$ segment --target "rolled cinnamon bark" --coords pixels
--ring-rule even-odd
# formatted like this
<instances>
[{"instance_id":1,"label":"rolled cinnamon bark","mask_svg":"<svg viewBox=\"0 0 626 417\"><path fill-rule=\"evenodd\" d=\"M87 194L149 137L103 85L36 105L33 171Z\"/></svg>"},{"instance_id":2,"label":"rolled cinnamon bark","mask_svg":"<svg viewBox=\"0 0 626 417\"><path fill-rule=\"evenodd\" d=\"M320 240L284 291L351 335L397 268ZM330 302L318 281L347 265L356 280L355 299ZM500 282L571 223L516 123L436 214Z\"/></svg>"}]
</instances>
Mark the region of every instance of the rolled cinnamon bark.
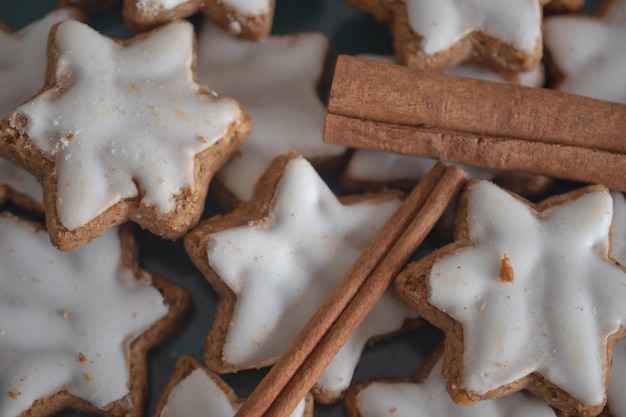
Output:
<instances>
[{"instance_id":1,"label":"rolled cinnamon bark","mask_svg":"<svg viewBox=\"0 0 626 417\"><path fill-rule=\"evenodd\" d=\"M324 138L326 142L441 159L447 161L506 170L522 171L586 182L600 183L626 192L626 174L626 160L626 106L548 90L462 78L346 56L340 56L335 72L330 98Z\"/></svg>"}]
</instances>

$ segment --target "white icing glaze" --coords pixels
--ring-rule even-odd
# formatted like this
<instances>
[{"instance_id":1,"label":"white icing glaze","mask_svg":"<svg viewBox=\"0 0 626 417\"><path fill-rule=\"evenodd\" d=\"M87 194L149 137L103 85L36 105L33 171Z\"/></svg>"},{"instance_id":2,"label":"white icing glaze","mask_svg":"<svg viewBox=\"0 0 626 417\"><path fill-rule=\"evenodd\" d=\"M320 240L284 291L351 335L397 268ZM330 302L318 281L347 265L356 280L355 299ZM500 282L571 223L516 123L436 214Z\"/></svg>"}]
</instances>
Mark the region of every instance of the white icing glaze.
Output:
<instances>
[{"instance_id":1,"label":"white icing glaze","mask_svg":"<svg viewBox=\"0 0 626 417\"><path fill-rule=\"evenodd\" d=\"M555 412L539 398L524 392L519 392L499 399L481 401L471 406L460 406L455 404L447 393L444 380L442 376L442 362L440 359L426 379L420 384L407 382L395 383L382 381L374 382L359 392L356 398L356 404L361 417L404 417L427 416L466 417L555 417Z\"/></svg>"},{"instance_id":2,"label":"white icing glaze","mask_svg":"<svg viewBox=\"0 0 626 417\"><path fill-rule=\"evenodd\" d=\"M128 393L129 366L127 356L128 344L168 312L161 295L147 280L137 281L131 271L120 264L121 248L117 230L112 230L85 246L70 253L60 252L50 245L46 231L33 232L32 228L10 217L2 216L0 220L0 348L2 354L0 358L0 417L15 417L30 407L34 401L64 390L99 407L120 399Z\"/></svg>"},{"instance_id":3,"label":"white icing glaze","mask_svg":"<svg viewBox=\"0 0 626 417\"><path fill-rule=\"evenodd\" d=\"M611 371L611 378L608 389L608 397L607 406L610 412L610 417L626 417L626 397L624 394L624 387L626 383L626 341L620 341L614 346L613 353L613 359Z\"/></svg>"},{"instance_id":4,"label":"white icing glaze","mask_svg":"<svg viewBox=\"0 0 626 417\"><path fill-rule=\"evenodd\" d=\"M620 24L623 26L626 22L626 1L622 0L604 0L606 1L610 1L609 5L604 11L602 18L606 21L610 23Z\"/></svg>"},{"instance_id":5,"label":"white icing glaze","mask_svg":"<svg viewBox=\"0 0 626 417\"><path fill-rule=\"evenodd\" d=\"M429 279L431 290L430 303L463 325L464 339L464 388L480 394L517 380L536 371L586 405L598 405L604 402L607 337L618 330L626 318L626 273L608 260L609 233L612 217L612 200L608 192L598 191L588 193L537 214L530 207L492 184L482 181L471 186L468 212L470 241L468 245L440 259L434 264ZM500 270L505 252L514 273L514 282L500 281Z\"/></svg>"},{"instance_id":6,"label":"white icing glaze","mask_svg":"<svg viewBox=\"0 0 626 417\"><path fill-rule=\"evenodd\" d=\"M541 40L541 9L538 0L405 0L409 22L414 32L422 37L422 48L428 54L434 54L449 48L466 36L475 31L483 32L522 51L531 52Z\"/></svg>"},{"instance_id":7,"label":"white icing glaze","mask_svg":"<svg viewBox=\"0 0 626 417\"><path fill-rule=\"evenodd\" d=\"M608 23L596 18L577 16L557 16L544 19L544 35L545 45L559 69L564 75L563 81L559 83L558 90L570 93L613 102L626 103L626 77L624 77L624 68L626 68L626 25Z\"/></svg>"},{"instance_id":8,"label":"white icing glaze","mask_svg":"<svg viewBox=\"0 0 626 417\"><path fill-rule=\"evenodd\" d=\"M163 407L160 417L191 417L195 416L214 417L231 417L235 415L241 404L231 402L228 396L208 373L201 369L195 369L189 375L173 388L168 397L166 405ZM300 417L304 416L305 406L305 402L303 399L298 405L290 417Z\"/></svg>"},{"instance_id":9,"label":"white icing glaze","mask_svg":"<svg viewBox=\"0 0 626 417\"><path fill-rule=\"evenodd\" d=\"M238 156L219 172L218 178L238 200L247 201L251 198L254 185L275 157L295 150L308 158L323 158L341 155L346 149L341 146L324 144L322 140L325 114L325 108L317 93L316 87L322 74L328 46L328 39L320 34L303 34L291 36L273 36L258 42L253 42L236 39L207 21L203 26L199 39L198 66L199 79L213 88L238 100L254 120L252 129Z\"/></svg>"},{"instance_id":10,"label":"white icing glaze","mask_svg":"<svg viewBox=\"0 0 626 417\"><path fill-rule=\"evenodd\" d=\"M340 203L308 162L300 157L288 162L284 176L278 186L276 201L267 222L225 230L211 235L207 249L210 265L238 297L231 326L227 335L223 355L226 361L239 367L251 367L260 362L277 359L347 271L362 251L399 205L399 201L366 202L345 206ZM382 298L342 349L317 382L324 390L337 392L347 388L366 341L374 336L389 333L401 327L405 319L415 315L389 291Z\"/></svg>"},{"instance_id":11,"label":"white icing glaze","mask_svg":"<svg viewBox=\"0 0 626 417\"><path fill-rule=\"evenodd\" d=\"M614 259L624 265L626 265L626 199L623 193L615 191L611 192L613 200L613 209L612 238L612 252Z\"/></svg>"},{"instance_id":12,"label":"white icing glaze","mask_svg":"<svg viewBox=\"0 0 626 417\"><path fill-rule=\"evenodd\" d=\"M163 27L147 38L123 47L79 22L65 21L57 28L55 46L59 53L56 74L70 86L60 95L48 90L22 106L15 112L28 118L26 129L31 141L53 159L58 166L57 207L61 223L70 230L82 226L119 201L138 196L137 182L145 192L141 202L164 212L174 209L174 196L193 186L195 156L219 140L226 132L229 125L240 117L240 110L234 102L210 97L199 93L199 86L194 82L191 67L193 56L193 28L188 22L175 22Z\"/></svg>"}]
</instances>

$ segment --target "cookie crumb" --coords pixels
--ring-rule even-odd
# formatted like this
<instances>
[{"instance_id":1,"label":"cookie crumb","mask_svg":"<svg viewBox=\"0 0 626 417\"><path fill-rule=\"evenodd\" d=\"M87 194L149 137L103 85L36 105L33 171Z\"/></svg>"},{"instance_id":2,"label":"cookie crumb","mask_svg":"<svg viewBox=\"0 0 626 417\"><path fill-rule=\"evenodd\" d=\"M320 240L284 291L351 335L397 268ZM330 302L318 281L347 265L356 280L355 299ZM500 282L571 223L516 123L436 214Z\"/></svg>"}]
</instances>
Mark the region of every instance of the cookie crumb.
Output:
<instances>
[{"instance_id":1,"label":"cookie crumb","mask_svg":"<svg viewBox=\"0 0 626 417\"><path fill-rule=\"evenodd\" d=\"M510 283L514 283L514 272L512 267L510 264L510 259L508 253L504 252L501 264L499 275L501 282Z\"/></svg>"},{"instance_id":2,"label":"cookie crumb","mask_svg":"<svg viewBox=\"0 0 626 417\"><path fill-rule=\"evenodd\" d=\"M78 358L79 362L84 363L85 363L87 359L86 360L86 356L83 353L79 352L78 354Z\"/></svg>"},{"instance_id":3,"label":"cookie crumb","mask_svg":"<svg viewBox=\"0 0 626 417\"><path fill-rule=\"evenodd\" d=\"M16 400L21 394L21 392L14 390L12 390L8 392L9 397L14 400Z\"/></svg>"}]
</instances>

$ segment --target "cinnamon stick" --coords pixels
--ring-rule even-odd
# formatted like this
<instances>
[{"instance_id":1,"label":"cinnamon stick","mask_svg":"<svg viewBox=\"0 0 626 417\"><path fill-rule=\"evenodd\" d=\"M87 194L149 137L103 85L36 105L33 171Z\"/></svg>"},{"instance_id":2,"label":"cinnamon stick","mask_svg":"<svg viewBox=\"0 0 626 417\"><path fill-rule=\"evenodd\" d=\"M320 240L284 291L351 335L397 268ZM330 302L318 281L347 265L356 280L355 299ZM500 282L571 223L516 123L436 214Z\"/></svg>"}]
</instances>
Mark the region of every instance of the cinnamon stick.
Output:
<instances>
[{"instance_id":1,"label":"cinnamon stick","mask_svg":"<svg viewBox=\"0 0 626 417\"><path fill-rule=\"evenodd\" d=\"M365 318L415 251L425 238L464 183L466 175L463 171L450 168L445 173L423 206L387 255L369 276L352 300L291 379L286 388L278 395L265 415L267 417L288 417L303 397L311 388L327 366L352 334Z\"/></svg>"},{"instance_id":2,"label":"cinnamon stick","mask_svg":"<svg viewBox=\"0 0 626 417\"><path fill-rule=\"evenodd\" d=\"M626 106L554 91L457 77L347 56L340 56L335 71L328 109L324 138L325 142L429 157L447 161L505 170L523 171L578 181L599 183L626 192L626 175L615 175L626 170Z\"/></svg>"},{"instance_id":3,"label":"cinnamon stick","mask_svg":"<svg viewBox=\"0 0 626 417\"><path fill-rule=\"evenodd\" d=\"M396 212L366 249L274 366L238 411L236 417L259 417L273 414L288 416L315 382L326 366L387 288L390 281L422 242L454 195L458 192L465 178L465 173L459 169L437 164L425 178L421 180ZM321 343L327 350L330 343L335 353L327 359L323 354L324 365L319 365L319 355L315 355L315 375L302 365ZM357 310L358 321L337 324L337 319L347 310ZM380 288L368 289L364 296L357 296L363 292L362 287L372 281L371 274L373 270L378 271L375 280ZM291 388L290 379L303 371L307 375L305 380L298 379L298 385ZM327 333L339 325L342 333L328 340ZM271 403L282 397L286 397L276 409ZM360 300L358 306L351 306L356 300ZM399 247L399 238L405 243Z\"/></svg>"}]
</instances>

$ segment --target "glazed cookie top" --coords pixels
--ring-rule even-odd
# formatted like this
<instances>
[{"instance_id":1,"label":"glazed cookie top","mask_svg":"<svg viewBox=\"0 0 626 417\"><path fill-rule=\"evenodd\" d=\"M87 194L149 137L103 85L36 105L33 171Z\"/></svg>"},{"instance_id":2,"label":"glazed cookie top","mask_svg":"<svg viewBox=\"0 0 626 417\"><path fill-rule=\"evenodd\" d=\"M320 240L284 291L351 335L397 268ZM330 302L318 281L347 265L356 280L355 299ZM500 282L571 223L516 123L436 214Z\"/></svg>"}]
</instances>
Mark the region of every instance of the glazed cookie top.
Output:
<instances>
[{"instance_id":1,"label":"glazed cookie top","mask_svg":"<svg viewBox=\"0 0 626 417\"><path fill-rule=\"evenodd\" d=\"M192 26L186 22L171 23L126 45L117 43L79 22L65 21L56 28L54 43L56 85L20 107L11 117L14 124L19 117L25 117L27 121L25 128L31 142L56 164L58 171L56 207L62 224L72 230L84 225L108 208L124 199L138 197L141 188L142 196L141 203L165 213L173 209L175 197L184 191L194 187L195 156L220 140L243 114L235 101L215 97L201 91L201 86L194 81L192 70L194 59Z\"/></svg>"},{"instance_id":2,"label":"glazed cookie top","mask_svg":"<svg viewBox=\"0 0 626 417\"><path fill-rule=\"evenodd\" d=\"M508 44L519 50L532 51L541 40L541 7L538 0L405 0L409 23L415 33L422 37L422 48L428 54L434 54L449 48L466 36L473 32L483 32L487 35Z\"/></svg>"},{"instance_id":3,"label":"glazed cookie top","mask_svg":"<svg viewBox=\"0 0 626 417\"><path fill-rule=\"evenodd\" d=\"M277 187L274 204L266 220L209 234L207 252L210 266L238 297L224 347L223 356L225 361L240 367L250 367L261 362L277 359L283 352L400 204L398 200L372 202L366 201L345 205L341 204L306 159L299 157L288 161L284 174ZM347 388L363 348L370 338L398 330L407 318L415 317L414 313L389 291L381 299L327 368L318 381L318 386L325 391L340 391Z\"/></svg>"},{"instance_id":4,"label":"glazed cookie top","mask_svg":"<svg viewBox=\"0 0 626 417\"><path fill-rule=\"evenodd\" d=\"M445 382L442 376L442 360L440 359L430 372L427 378L422 383L376 381L368 385L357 394L355 403L361 417L399 417L434 416L438 415L450 417L555 417L555 411L538 397L522 392L517 393L498 399L481 401L471 406L461 406L454 403L446 391Z\"/></svg>"},{"instance_id":5,"label":"glazed cookie top","mask_svg":"<svg viewBox=\"0 0 626 417\"><path fill-rule=\"evenodd\" d=\"M250 201L254 185L275 157L294 150L307 158L321 158L336 157L345 152L345 147L325 144L322 140L325 115L325 108L317 92L317 87L324 71L324 65L329 46L328 39L321 34L303 34L283 36L272 36L260 42L245 41L234 38L213 24L206 21L199 36L198 73L201 81L238 100L253 118L253 127L238 156L231 161L218 175L219 180L239 201Z\"/></svg>"},{"instance_id":6,"label":"glazed cookie top","mask_svg":"<svg viewBox=\"0 0 626 417\"><path fill-rule=\"evenodd\" d=\"M584 404L601 405L605 399L608 337L618 331L626 319L626 306L623 289L626 284L626 272L608 258L609 234L612 218L612 201L609 192L599 187L582 190L571 198L556 200L554 204L539 212L521 200L488 182L480 181L471 184L467 198L467 239L464 246L438 259L433 265L428 278L431 304L461 324L464 338L464 388L478 394L482 394L537 372Z\"/></svg>"},{"instance_id":7,"label":"glazed cookie top","mask_svg":"<svg viewBox=\"0 0 626 417\"><path fill-rule=\"evenodd\" d=\"M196 368L192 372L176 385L171 390L166 403L158 417L169 417L196 416L201 414L207 417L230 417L234 416L241 405L241 401L234 401L232 392L226 392L223 386L216 382L217 377L200 368ZM301 401L290 417L303 417L305 414L305 401Z\"/></svg>"},{"instance_id":8,"label":"glazed cookie top","mask_svg":"<svg viewBox=\"0 0 626 417\"><path fill-rule=\"evenodd\" d=\"M17 32L13 33L0 30L0 84L2 88L0 92L0 119L5 117L13 111L21 104L34 95L44 84L48 59L47 50L48 36L52 26L64 20L78 18L78 13L71 9L60 9L50 13L38 21L34 22Z\"/></svg>"},{"instance_id":9,"label":"glazed cookie top","mask_svg":"<svg viewBox=\"0 0 626 417\"><path fill-rule=\"evenodd\" d=\"M544 33L545 45L563 78L557 85L558 90L570 93L613 102L626 103L626 79L623 75L623 70L626 66L626 26L620 23L612 23L596 18L585 16L557 16L544 19Z\"/></svg>"},{"instance_id":10,"label":"glazed cookie top","mask_svg":"<svg viewBox=\"0 0 626 417\"><path fill-rule=\"evenodd\" d=\"M121 263L122 250L118 230L111 230L88 245L70 253L60 252L50 245L47 233L12 217L3 214L0 218L0 311L0 349L2 356L0 363L0 393L5 397L1 400L0 417L15 417L32 406L33 401L51 396L62 389L101 408L124 397L129 391L129 343L169 312L158 290L151 285L150 279L137 279L133 271Z\"/></svg>"}]
</instances>

